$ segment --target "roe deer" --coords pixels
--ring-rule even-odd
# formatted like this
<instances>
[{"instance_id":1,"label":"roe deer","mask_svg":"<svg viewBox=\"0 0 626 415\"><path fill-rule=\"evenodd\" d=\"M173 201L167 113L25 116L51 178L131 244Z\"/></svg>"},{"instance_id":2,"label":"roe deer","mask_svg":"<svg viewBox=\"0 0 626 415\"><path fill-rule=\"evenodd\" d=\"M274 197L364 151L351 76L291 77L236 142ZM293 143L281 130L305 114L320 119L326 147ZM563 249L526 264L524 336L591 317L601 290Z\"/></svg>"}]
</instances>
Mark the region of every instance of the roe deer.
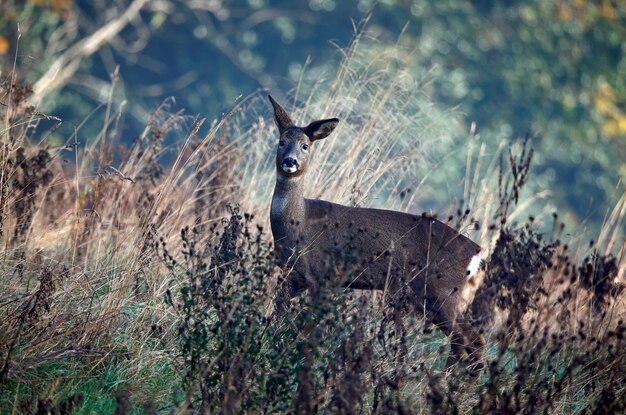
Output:
<instances>
[{"instance_id":1,"label":"roe deer","mask_svg":"<svg viewBox=\"0 0 626 415\"><path fill-rule=\"evenodd\" d=\"M468 279L478 271L481 263L479 246L468 238L436 219L394 211L344 206L326 201L303 198L308 184L305 175L307 171L311 144L330 135L340 121L336 118L315 121L304 127L295 126L288 113L269 95L274 112L274 118L280 134L276 157L276 182L271 205L270 219L276 254L280 265L291 268L288 279L291 297L315 285L320 278L330 278L332 282L348 288L385 290L388 297L402 292L415 308L422 309L433 323L451 338L451 351L446 366L450 366L468 353L474 375L482 369L483 339L466 320L457 316L463 289Z\"/></svg>"}]
</instances>

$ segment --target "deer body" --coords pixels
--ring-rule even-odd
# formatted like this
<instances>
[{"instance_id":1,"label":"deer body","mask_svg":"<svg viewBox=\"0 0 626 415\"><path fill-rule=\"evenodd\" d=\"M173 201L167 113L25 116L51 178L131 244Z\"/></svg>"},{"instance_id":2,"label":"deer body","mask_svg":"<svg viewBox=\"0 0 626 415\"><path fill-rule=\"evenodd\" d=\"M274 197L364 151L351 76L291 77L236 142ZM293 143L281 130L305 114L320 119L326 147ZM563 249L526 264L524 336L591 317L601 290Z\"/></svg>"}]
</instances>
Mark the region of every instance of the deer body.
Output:
<instances>
[{"instance_id":1,"label":"deer body","mask_svg":"<svg viewBox=\"0 0 626 415\"><path fill-rule=\"evenodd\" d=\"M325 201L304 198L307 182L305 176L308 164L308 151L312 143L329 135L338 123L338 119L316 121L303 128L295 126L286 112L270 97L280 134L276 160L277 178L271 205L270 218L276 253L280 264L290 269L289 282L292 296L315 285L322 279L349 288L386 290L386 296L408 296L415 309L423 310L444 333L452 337L452 351L447 365L456 362L466 350L477 367L482 351L482 339L464 319L457 318L462 292L467 280L478 270L480 246L437 219L388 210L350 207Z\"/></svg>"}]
</instances>

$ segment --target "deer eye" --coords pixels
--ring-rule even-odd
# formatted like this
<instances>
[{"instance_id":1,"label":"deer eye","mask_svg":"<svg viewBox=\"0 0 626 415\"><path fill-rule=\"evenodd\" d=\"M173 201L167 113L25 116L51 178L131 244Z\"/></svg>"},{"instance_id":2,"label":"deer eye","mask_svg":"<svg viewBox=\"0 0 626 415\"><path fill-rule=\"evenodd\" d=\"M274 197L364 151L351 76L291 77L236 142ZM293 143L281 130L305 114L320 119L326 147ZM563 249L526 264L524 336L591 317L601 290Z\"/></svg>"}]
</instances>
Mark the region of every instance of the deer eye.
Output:
<instances>
[{"instance_id":1,"label":"deer eye","mask_svg":"<svg viewBox=\"0 0 626 415\"><path fill-rule=\"evenodd\" d=\"M285 142L284 140L280 140L279 142L279 146L282 147L284 147L285 143Z\"/></svg>"},{"instance_id":2,"label":"deer eye","mask_svg":"<svg viewBox=\"0 0 626 415\"><path fill-rule=\"evenodd\" d=\"M303 150L306 151L308 150L309 146L308 144L303 144L302 147Z\"/></svg>"}]
</instances>

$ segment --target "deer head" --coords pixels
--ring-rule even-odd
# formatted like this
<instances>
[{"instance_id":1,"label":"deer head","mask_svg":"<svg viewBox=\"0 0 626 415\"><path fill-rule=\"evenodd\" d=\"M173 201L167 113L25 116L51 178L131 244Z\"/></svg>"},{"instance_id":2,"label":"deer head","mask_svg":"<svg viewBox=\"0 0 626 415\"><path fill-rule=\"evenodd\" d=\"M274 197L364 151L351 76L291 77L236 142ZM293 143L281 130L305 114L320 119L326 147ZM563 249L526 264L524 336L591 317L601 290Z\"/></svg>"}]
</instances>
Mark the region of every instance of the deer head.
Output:
<instances>
[{"instance_id":1,"label":"deer head","mask_svg":"<svg viewBox=\"0 0 626 415\"><path fill-rule=\"evenodd\" d=\"M268 97L274 109L274 119L279 131L279 139L276 157L276 167L279 174L288 177L296 177L305 173L308 162L310 147L314 141L323 139L332 133L339 121L337 118L325 119L312 122L305 127L296 127L288 114L269 94Z\"/></svg>"}]
</instances>

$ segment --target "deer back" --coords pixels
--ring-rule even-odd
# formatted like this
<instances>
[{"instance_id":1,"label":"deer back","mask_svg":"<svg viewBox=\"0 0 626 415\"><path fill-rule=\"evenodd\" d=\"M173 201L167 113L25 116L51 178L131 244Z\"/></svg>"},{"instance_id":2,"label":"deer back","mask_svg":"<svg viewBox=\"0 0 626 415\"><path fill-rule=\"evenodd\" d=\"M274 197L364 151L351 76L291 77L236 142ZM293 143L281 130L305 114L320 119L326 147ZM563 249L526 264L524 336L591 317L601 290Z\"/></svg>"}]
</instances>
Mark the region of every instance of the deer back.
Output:
<instances>
[{"instance_id":1,"label":"deer back","mask_svg":"<svg viewBox=\"0 0 626 415\"><path fill-rule=\"evenodd\" d=\"M468 265L473 257L480 251L480 247L471 240L437 219L388 210L350 207L319 200L305 199L305 217L302 250L308 256L308 269L317 275L342 279L341 284L355 288L383 289L386 285L407 284L417 292L422 292L425 284L429 285L428 292L436 296L460 292L465 284Z\"/></svg>"}]
</instances>

